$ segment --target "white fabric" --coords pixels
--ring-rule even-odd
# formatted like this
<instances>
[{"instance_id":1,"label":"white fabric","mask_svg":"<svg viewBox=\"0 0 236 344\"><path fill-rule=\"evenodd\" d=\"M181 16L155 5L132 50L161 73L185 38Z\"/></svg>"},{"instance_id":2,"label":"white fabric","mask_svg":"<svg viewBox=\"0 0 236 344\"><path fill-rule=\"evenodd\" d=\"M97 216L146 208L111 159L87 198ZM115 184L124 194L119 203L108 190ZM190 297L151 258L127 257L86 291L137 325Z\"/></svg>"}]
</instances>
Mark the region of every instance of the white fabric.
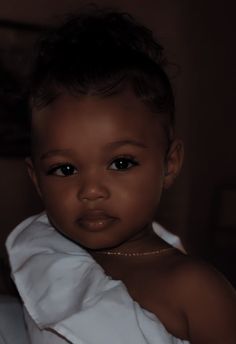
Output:
<instances>
[{"instance_id":1,"label":"white fabric","mask_svg":"<svg viewBox=\"0 0 236 344\"><path fill-rule=\"evenodd\" d=\"M0 295L0 344L29 344L29 341L24 320L22 305L18 299L14 297L6 295Z\"/></svg>"},{"instance_id":2,"label":"white fabric","mask_svg":"<svg viewBox=\"0 0 236 344\"><path fill-rule=\"evenodd\" d=\"M186 253L186 252L179 237L171 233L164 228L159 224L155 222L152 223L154 224L152 224L154 232L166 242L170 244L172 246L180 250L181 252Z\"/></svg>"},{"instance_id":3,"label":"white fabric","mask_svg":"<svg viewBox=\"0 0 236 344\"><path fill-rule=\"evenodd\" d=\"M12 270L12 275L25 306L26 310L26 319L29 330L30 339L32 344L63 344L67 343L80 344L173 344L187 343L168 334L164 327L154 315L140 307L129 295L125 286L121 281L113 280L105 274L103 270L86 251L57 232L49 223L47 216L43 213L29 218L16 227L7 240L6 244Z\"/></svg>"}]
</instances>

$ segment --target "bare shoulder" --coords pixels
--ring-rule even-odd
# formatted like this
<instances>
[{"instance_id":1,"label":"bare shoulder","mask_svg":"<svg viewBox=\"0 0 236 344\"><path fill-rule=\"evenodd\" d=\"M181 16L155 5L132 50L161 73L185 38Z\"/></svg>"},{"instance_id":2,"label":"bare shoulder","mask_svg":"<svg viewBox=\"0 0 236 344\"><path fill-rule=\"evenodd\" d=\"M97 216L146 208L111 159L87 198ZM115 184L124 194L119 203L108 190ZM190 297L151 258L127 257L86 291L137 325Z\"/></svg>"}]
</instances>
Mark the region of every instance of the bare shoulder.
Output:
<instances>
[{"instance_id":1,"label":"bare shoulder","mask_svg":"<svg viewBox=\"0 0 236 344\"><path fill-rule=\"evenodd\" d=\"M193 291L203 292L216 290L230 294L234 298L236 294L234 289L231 285L222 274L209 264L201 260L196 259L186 255L182 255L178 260L176 258L176 263L174 267L172 276L174 284L181 286L181 290L184 294Z\"/></svg>"},{"instance_id":2,"label":"bare shoulder","mask_svg":"<svg viewBox=\"0 0 236 344\"><path fill-rule=\"evenodd\" d=\"M230 344L236 343L236 294L234 289L224 277L210 265L187 256L182 256L177 260L171 275L171 281L175 296L175 301L178 305L178 307L183 313L187 320L189 335L193 343L215 343L213 344L221 343Z\"/></svg>"}]
</instances>

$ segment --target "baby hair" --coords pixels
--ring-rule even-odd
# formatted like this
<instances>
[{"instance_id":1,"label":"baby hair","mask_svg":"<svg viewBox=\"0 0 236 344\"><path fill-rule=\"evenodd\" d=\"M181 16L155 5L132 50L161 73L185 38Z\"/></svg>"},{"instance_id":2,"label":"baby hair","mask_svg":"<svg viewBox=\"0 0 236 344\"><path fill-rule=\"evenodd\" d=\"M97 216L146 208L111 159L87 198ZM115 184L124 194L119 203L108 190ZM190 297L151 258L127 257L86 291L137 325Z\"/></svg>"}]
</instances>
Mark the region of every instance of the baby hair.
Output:
<instances>
[{"instance_id":1,"label":"baby hair","mask_svg":"<svg viewBox=\"0 0 236 344\"><path fill-rule=\"evenodd\" d=\"M93 95L103 97L107 97L120 92L126 87L131 87L137 97L149 107L153 113L158 114L161 123L165 131L168 145L170 143L174 125L174 98L171 85L164 68L165 61L161 45L155 40L151 31L139 24L128 14L115 11L93 8L88 11L84 12L77 16L71 17L60 27L50 30L45 36L40 39L31 80L30 103L32 108L42 108L46 106L63 92L67 92L74 96L87 95Z\"/></svg>"}]
</instances>

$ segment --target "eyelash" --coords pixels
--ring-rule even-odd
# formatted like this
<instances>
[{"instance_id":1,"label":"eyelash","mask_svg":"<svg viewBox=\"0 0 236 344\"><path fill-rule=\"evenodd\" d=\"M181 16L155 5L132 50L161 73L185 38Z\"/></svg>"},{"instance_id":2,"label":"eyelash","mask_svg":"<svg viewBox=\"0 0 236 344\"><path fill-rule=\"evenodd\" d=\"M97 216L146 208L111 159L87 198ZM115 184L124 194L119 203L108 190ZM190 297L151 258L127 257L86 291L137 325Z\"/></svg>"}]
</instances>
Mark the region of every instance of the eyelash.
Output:
<instances>
[{"instance_id":1,"label":"eyelash","mask_svg":"<svg viewBox=\"0 0 236 344\"><path fill-rule=\"evenodd\" d=\"M69 167L73 169L75 172L76 170L76 169L72 164L68 163L62 163L60 164L59 164L50 168L47 172L46 174L49 175L55 175L60 177L64 177L73 175L76 173L72 173L67 175L63 175L63 172L60 176L60 174L57 174L55 173L64 167Z\"/></svg>"},{"instance_id":2,"label":"eyelash","mask_svg":"<svg viewBox=\"0 0 236 344\"><path fill-rule=\"evenodd\" d=\"M69 163L62 163L61 164L57 164L57 165L52 167L48 170L46 174L49 175L54 175L59 177L63 177L72 176L78 173L77 169L71 164ZM131 166L124 168L117 169L113 169L109 168L109 169L121 172L123 172L133 168L134 167L139 165L139 163L134 157L130 156L119 156L112 160L112 161L109 165L109 167L116 163L120 160L125 160L125 163L129 165L131 164ZM68 172L72 167L73 171L73 172L67 175L62 173L62 168L66 168ZM62 174L56 174L57 171L60 171L61 169ZM68 168L69 166L69 170Z\"/></svg>"},{"instance_id":3,"label":"eyelash","mask_svg":"<svg viewBox=\"0 0 236 344\"><path fill-rule=\"evenodd\" d=\"M116 162L120 160L121 162L121 160L125 160L127 164L131 164L133 165L129 167L122 170L123 169L118 170L117 168L117 170L121 172L124 171L126 171L134 167L139 165L139 162L132 156L126 156L122 155L124 156L119 156L112 160L112 161L109 166L110 166Z\"/></svg>"}]
</instances>

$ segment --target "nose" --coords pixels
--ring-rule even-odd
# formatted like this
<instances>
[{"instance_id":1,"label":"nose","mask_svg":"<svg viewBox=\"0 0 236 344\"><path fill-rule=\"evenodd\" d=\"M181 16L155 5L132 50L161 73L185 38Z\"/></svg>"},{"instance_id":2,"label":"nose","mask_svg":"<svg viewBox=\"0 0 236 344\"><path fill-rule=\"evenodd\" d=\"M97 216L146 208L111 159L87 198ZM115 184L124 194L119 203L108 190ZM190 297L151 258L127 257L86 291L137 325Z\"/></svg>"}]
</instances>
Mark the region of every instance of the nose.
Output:
<instances>
[{"instance_id":1,"label":"nose","mask_svg":"<svg viewBox=\"0 0 236 344\"><path fill-rule=\"evenodd\" d=\"M81 177L80 182L80 187L78 193L78 197L81 202L91 202L105 200L109 198L110 194L109 190L103 177L102 175L95 172L94 173L88 174L85 176Z\"/></svg>"}]
</instances>

